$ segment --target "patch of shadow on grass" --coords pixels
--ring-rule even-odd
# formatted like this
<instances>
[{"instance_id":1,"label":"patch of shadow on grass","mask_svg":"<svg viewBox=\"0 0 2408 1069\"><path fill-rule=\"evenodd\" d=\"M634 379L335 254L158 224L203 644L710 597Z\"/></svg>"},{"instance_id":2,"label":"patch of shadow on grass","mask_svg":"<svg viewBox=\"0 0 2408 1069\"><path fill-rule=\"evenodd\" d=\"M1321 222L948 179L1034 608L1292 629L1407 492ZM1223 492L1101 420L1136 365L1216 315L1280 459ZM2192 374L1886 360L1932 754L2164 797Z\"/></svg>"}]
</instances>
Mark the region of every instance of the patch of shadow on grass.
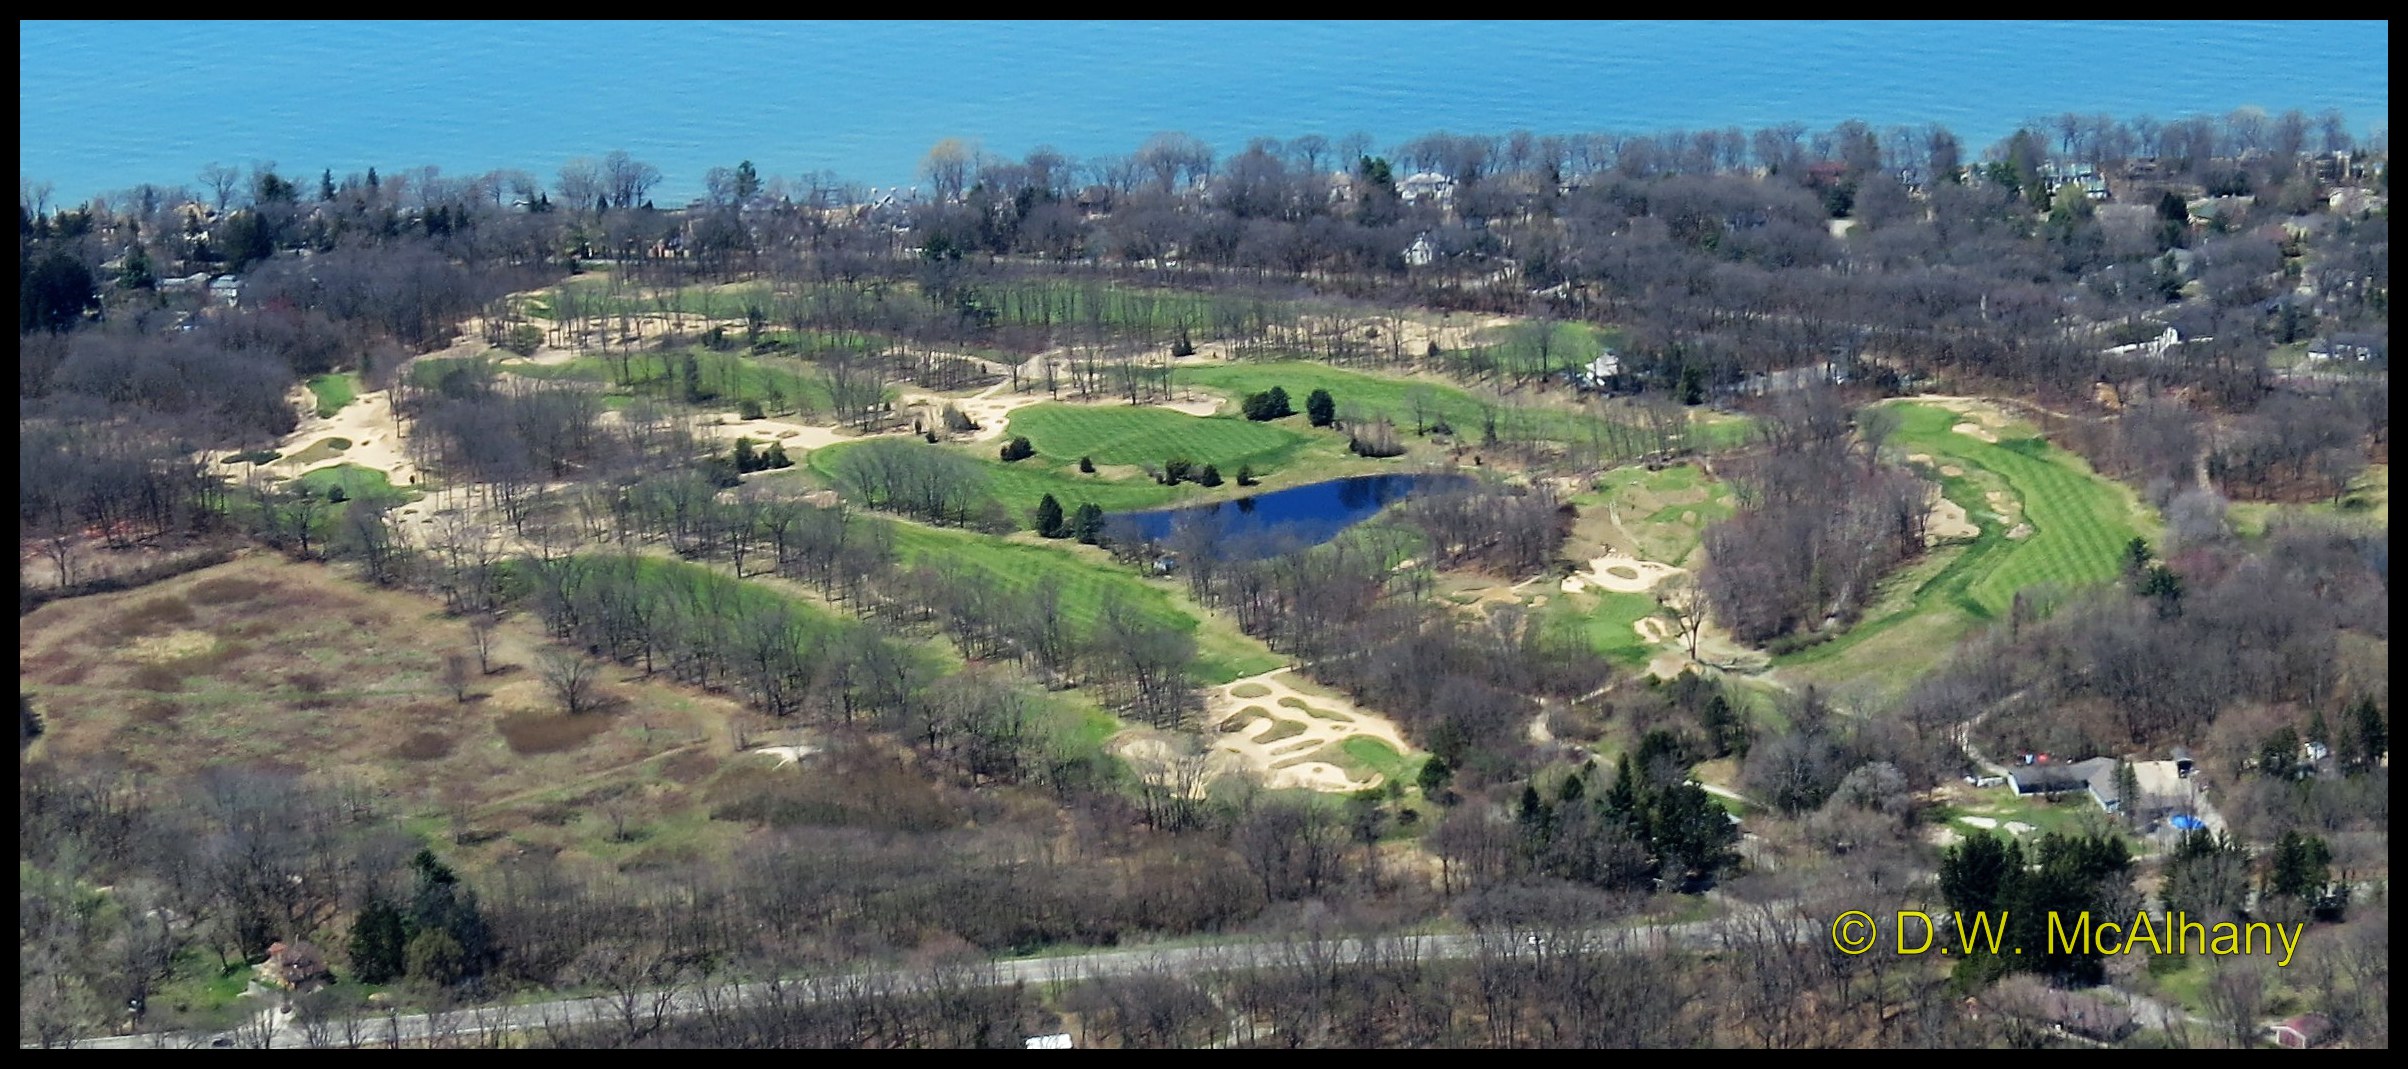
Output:
<instances>
[{"instance_id":1,"label":"patch of shadow on grass","mask_svg":"<svg viewBox=\"0 0 2408 1069\"><path fill-rule=\"evenodd\" d=\"M436 760L447 756L453 752L456 743L450 736L438 733L421 731L415 734L395 748L394 755L403 760L417 761Z\"/></svg>"},{"instance_id":2,"label":"patch of shadow on grass","mask_svg":"<svg viewBox=\"0 0 2408 1069\"><path fill-rule=\"evenodd\" d=\"M607 718L597 714L568 715L564 714L522 712L503 717L496 726L514 753L528 755L563 752L579 748L608 727Z\"/></svg>"}]
</instances>

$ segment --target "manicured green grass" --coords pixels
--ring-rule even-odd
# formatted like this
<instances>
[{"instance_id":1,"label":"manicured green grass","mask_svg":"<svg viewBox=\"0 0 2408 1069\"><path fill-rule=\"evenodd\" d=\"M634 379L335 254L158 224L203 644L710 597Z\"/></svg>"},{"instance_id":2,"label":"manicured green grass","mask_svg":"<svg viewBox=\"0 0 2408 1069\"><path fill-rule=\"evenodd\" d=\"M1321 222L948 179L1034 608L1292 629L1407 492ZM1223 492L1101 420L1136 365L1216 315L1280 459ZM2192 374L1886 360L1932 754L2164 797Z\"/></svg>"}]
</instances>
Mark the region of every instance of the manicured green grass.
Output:
<instances>
[{"instance_id":1,"label":"manicured green grass","mask_svg":"<svg viewBox=\"0 0 2408 1069\"><path fill-rule=\"evenodd\" d=\"M1375 773L1391 781L1411 783L1423 761L1399 753L1385 741L1371 736L1355 735L1340 740L1315 752L1312 759L1326 761L1344 770L1351 776L1362 778L1365 773Z\"/></svg>"},{"instance_id":2,"label":"manicured green grass","mask_svg":"<svg viewBox=\"0 0 2408 1069\"><path fill-rule=\"evenodd\" d=\"M330 418L355 399L360 383L356 374L345 372L318 375L310 379L307 384L317 400L316 414L322 418Z\"/></svg>"},{"instance_id":3,"label":"manicured green grass","mask_svg":"<svg viewBox=\"0 0 2408 1069\"><path fill-rule=\"evenodd\" d=\"M1073 463L1085 456L1099 464L1160 466L1168 458L1185 457L1198 466L1216 465L1225 479L1233 480L1241 464L1265 474L1283 465L1307 443L1307 437L1284 427L1227 417L1198 417L1156 407L1081 406L1045 402L1012 412L1007 432L1028 437L1040 457ZM1301 411L1302 395L1294 399Z\"/></svg>"},{"instance_id":4,"label":"manicured green grass","mask_svg":"<svg viewBox=\"0 0 2408 1069\"><path fill-rule=\"evenodd\" d=\"M1059 612L1074 634L1084 638L1098 626L1106 601L1117 598L1135 614L1194 634L1198 654L1191 674L1198 683L1217 684L1275 669L1287 661L1228 622L1192 605L1163 585L1152 584L1099 556L1090 557L1064 547L1003 539L891 520L898 554L906 564L924 562L973 570L1017 593L1032 590L1044 579L1059 585Z\"/></svg>"},{"instance_id":5,"label":"manicured green grass","mask_svg":"<svg viewBox=\"0 0 2408 1069\"><path fill-rule=\"evenodd\" d=\"M995 444L983 443L974 447L959 447L960 452L978 461L987 481L989 496L1002 503L1015 521L1026 525L1041 498L1052 493L1067 513L1088 502L1108 512L1151 508L1203 493L1202 488L1184 482L1178 487L1165 487L1146 479L1122 480L1078 473L1074 465L1051 464L1040 457L1012 463L1000 462ZM813 474L831 487L842 487L836 462L847 450L858 447L856 443L842 443L813 450L805 462Z\"/></svg>"},{"instance_id":6,"label":"manicured green grass","mask_svg":"<svg viewBox=\"0 0 2408 1069\"><path fill-rule=\"evenodd\" d=\"M1638 668L1651 659L1657 648L1640 637L1634 626L1638 620L1658 614L1660 607L1646 594L1593 590L1575 594L1554 594L1546 608L1551 626L1574 629L1594 651L1623 668Z\"/></svg>"},{"instance_id":7,"label":"manicured green grass","mask_svg":"<svg viewBox=\"0 0 2408 1069\"><path fill-rule=\"evenodd\" d=\"M1341 417L1351 413L1358 419L1387 418L1403 434L1443 423L1464 441L1480 441L1489 419L1493 416L1500 441L1611 442L1630 433L1612 420L1544 402L1486 400L1459 386L1425 378L1353 372L1314 363L1290 361L1179 368L1174 380L1238 397L1276 387L1286 390L1299 413L1312 389L1328 389Z\"/></svg>"},{"instance_id":8,"label":"manicured green grass","mask_svg":"<svg viewBox=\"0 0 2408 1069\"><path fill-rule=\"evenodd\" d=\"M317 469L299 476L295 481L297 485L322 495L335 486L341 486L347 498L374 502L388 507L416 500L421 496L418 490L393 486L385 472L357 465L345 463Z\"/></svg>"},{"instance_id":9,"label":"manicured green grass","mask_svg":"<svg viewBox=\"0 0 2408 1069\"><path fill-rule=\"evenodd\" d=\"M1963 474L1933 473L1946 497L1965 508L1980 534L1965 546L1943 548L1892 580L1863 621L1833 640L1778 659L1781 666L1806 668L1808 676L1876 682L1895 688L1938 659L1960 635L1978 623L2003 617L2018 592L2043 583L2067 588L2107 581L2117 574L2124 548L2133 537L2157 538L2157 523L2127 489L2093 473L2080 459L2010 428L1999 443L1987 443L1951 429L1965 417L1934 405L1900 404L1901 425L1891 439L1902 451L1932 454L1937 468L1954 464ZM2011 539L1987 496L1994 489L2011 496L2031 530L2024 539Z\"/></svg>"}]
</instances>

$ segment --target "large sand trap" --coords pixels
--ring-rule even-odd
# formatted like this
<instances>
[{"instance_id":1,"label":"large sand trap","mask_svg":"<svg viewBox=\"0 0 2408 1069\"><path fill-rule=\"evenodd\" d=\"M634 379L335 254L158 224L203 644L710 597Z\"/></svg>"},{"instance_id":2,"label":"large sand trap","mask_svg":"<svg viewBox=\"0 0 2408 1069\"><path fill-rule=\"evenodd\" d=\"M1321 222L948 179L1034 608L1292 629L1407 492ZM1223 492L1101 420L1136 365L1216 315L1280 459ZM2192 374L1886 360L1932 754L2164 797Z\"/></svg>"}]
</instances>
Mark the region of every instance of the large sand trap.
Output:
<instances>
[{"instance_id":1,"label":"large sand trap","mask_svg":"<svg viewBox=\"0 0 2408 1069\"><path fill-rule=\"evenodd\" d=\"M1212 772L1250 772L1272 789L1300 788L1326 792L1348 792L1379 786L1383 779L1375 774L1365 780L1353 779L1337 766L1316 761L1287 762L1353 735L1367 735L1387 743L1400 754L1412 752L1390 720L1356 707L1346 700L1301 693L1282 669L1230 683L1207 692L1207 724L1216 729L1231 719L1247 717L1249 707L1260 713L1239 732L1211 731L1213 757L1224 759ZM1301 725L1302 730L1267 743L1258 740L1282 724ZM1344 720L1324 719L1282 702L1287 699L1342 716ZM1242 688L1248 696L1240 698L1235 692Z\"/></svg>"},{"instance_id":2,"label":"large sand trap","mask_svg":"<svg viewBox=\"0 0 2408 1069\"><path fill-rule=\"evenodd\" d=\"M1971 522L1965 509L1960 505L1944 496L1936 495L1927 522L1927 545L1949 540L1978 537L1980 528Z\"/></svg>"},{"instance_id":3,"label":"large sand trap","mask_svg":"<svg viewBox=\"0 0 2408 1069\"><path fill-rule=\"evenodd\" d=\"M315 397L304 388L295 398L306 414L296 429L275 447L289 456L326 437L340 437L351 441L351 447L300 466L283 458L266 466L270 473L293 478L317 469L347 463L384 472L393 485L407 487L418 477L418 469L401 450L388 391L363 392L330 419L315 416Z\"/></svg>"},{"instance_id":4,"label":"large sand trap","mask_svg":"<svg viewBox=\"0 0 2408 1069\"><path fill-rule=\"evenodd\" d=\"M1974 422L1960 422L1952 428L1954 432L1967 435L1985 442L1995 443L1999 440L1994 433Z\"/></svg>"},{"instance_id":5,"label":"large sand trap","mask_svg":"<svg viewBox=\"0 0 2408 1069\"><path fill-rule=\"evenodd\" d=\"M709 435L724 440L749 438L762 445L775 441L784 443L788 446L815 449L855 439L842 433L835 426L798 423L774 418L747 420L735 418L731 415L725 422L701 425L700 430ZM800 457L790 457L799 463Z\"/></svg>"},{"instance_id":6,"label":"large sand trap","mask_svg":"<svg viewBox=\"0 0 2408 1069\"><path fill-rule=\"evenodd\" d=\"M1611 591L1627 593L1642 593L1650 590L1668 576L1681 573L1684 569L1657 562L1643 560L1613 550L1606 555L1591 560L1590 570L1577 577L1589 584Z\"/></svg>"}]
</instances>

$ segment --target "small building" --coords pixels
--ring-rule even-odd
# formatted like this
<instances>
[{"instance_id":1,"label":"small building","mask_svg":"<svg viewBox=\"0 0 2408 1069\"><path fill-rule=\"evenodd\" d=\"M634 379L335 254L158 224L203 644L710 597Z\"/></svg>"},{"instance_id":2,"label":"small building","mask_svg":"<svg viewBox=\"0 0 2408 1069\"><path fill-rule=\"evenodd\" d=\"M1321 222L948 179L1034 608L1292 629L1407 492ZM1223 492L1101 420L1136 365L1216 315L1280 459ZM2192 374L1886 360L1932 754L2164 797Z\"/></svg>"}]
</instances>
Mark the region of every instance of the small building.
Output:
<instances>
[{"instance_id":1,"label":"small building","mask_svg":"<svg viewBox=\"0 0 2408 1069\"><path fill-rule=\"evenodd\" d=\"M2309 1013L2295 1016L2279 1022L2270 1029L2273 1040L2280 1046L2293 1049L2305 1049L2320 1045L2331 1037L2335 1026L2325 1014Z\"/></svg>"},{"instance_id":2,"label":"small building","mask_svg":"<svg viewBox=\"0 0 2408 1069\"><path fill-rule=\"evenodd\" d=\"M1405 263L1410 267L1420 267L1427 266L1435 260L1437 251L1429 233L1425 231L1420 233L1404 251L1403 256Z\"/></svg>"},{"instance_id":3,"label":"small building","mask_svg":"<svg viewBox=\"0 0 2408 1069\"><path fill-rule=\"evenodd\" d=\"M290 991L308 991L332 982L333 977L322 953L313 945L301 940L278 942L270 944L267 959L258 966L257 970L262 979L275 986Z\"/></svg>"},{"instance_id":4,"label":"small building","mask_svg":"<svg viewBox=\"0 0 2408 1069\"><path fill-rule=\"evenodd\" d=\"M1409 204L1430 203L1441 208L1451 207L1456 183L1451 177L1431 171L1423 171L1410 175L1395 184L1399 198Z\"/></svg>"},{"instance_id":5,"label":"small building","mask_svg":"<svg viewBox=\"0 0 2408 1069\"><path fill-rule=\"evenodd\" d=\"M2348 360L2361 362L2384 358L2387 347L2382 339L2374 335L2358 333L2338 333L2311 341L2306 353L2307 360Z\"/></svg>"},{"instance_id":6,"label":"small building","mask_svg":"<svg viewBox=\"0 0 2408 1069\"><path fill-rule=\"evenodd\" d=\"M2052 988L2027 974L2007 978L1980 999L1975 1010L1986 1009L2059 1032L2101 1042L2117 1042L2138 1030L2137 1022L2128 1007L2095 995Z\"/></svg>"},{"instance_id":7,"label":"small building","mask_svg":"<svg viewBox=\"0 0 2408 1069\"><path fill-rule=\"evenodd\" d=\"M2115 759L2100 757L2071 763L2051 761L2046 755L2026 755L2026 764L2009 772L2008 784L2016 794L2046 796L2071 793L2089 793L2106 811L2115 812L2120 805L2114 781Z\"/></svg>"},{"instance_id":8,"label":"small building","mask_svg":"<svg viewBox=\"0 0 2408 1069\"><path fill-rule=\"evenodd\" d=\"M225 307L235 307L238 302L242 281L238 276L224 275L210 281L208 285L208 292L213 301Z\"/></svg>"}]
</instances>

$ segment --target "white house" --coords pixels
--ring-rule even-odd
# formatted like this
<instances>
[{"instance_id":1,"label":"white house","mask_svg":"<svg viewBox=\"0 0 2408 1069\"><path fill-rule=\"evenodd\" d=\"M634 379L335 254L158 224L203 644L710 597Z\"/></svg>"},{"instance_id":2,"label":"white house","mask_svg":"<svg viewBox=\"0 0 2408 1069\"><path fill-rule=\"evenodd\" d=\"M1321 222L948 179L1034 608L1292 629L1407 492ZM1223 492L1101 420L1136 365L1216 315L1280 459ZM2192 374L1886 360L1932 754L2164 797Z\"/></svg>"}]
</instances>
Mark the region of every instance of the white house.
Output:
<instances>
[{"instance_id":1,"label":"white house","mask_svg":"<svg viewBox=\"0 0 2408 1069\"><path fill-rule=\"evenodd\" d=\"M1436 259L1436 248L1429 233L1424 231L1404 250L1403 257L1408 267L1420 267L1430 265Z\"/></svg>"},{"instance_id":2,"label":"white house","mask_svg":"<svg viewBox=\"0 0 2408 1069\"><path fill-rule=\"evenodd\" d=\"M1407 203L1431 202L1442 208L1451 205L1456 183L1450 177L1434 172L1425 171L1416 173L1397 182L1396 187L1399 197Z\"/></svg>"}]
</instances>

